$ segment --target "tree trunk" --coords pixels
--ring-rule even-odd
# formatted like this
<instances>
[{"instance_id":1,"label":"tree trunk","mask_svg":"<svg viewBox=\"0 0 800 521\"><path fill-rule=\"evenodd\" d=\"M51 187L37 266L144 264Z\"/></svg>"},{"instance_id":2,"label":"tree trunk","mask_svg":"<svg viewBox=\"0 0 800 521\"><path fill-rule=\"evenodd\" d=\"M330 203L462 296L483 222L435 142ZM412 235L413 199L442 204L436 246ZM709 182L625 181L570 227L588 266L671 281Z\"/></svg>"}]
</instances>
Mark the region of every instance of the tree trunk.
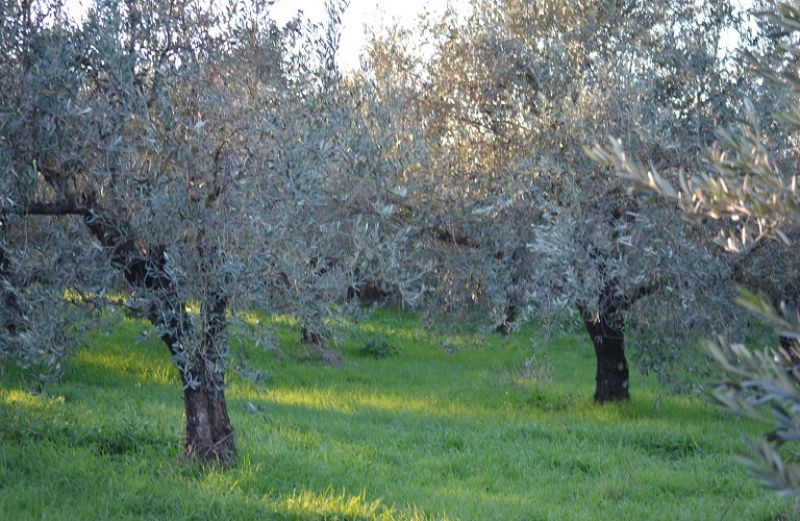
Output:
<instances>
[{"instance_id":1,"label":"tree trunk","mask_svg":"<svg viewBox=\"0 0 800 521\"><path fill-rule=\"evenodd\" d=\"M203 326L202 346L196 351L186 350L193 340L193 322L167 268L167 259L163 248L142 249L127 223L98 208L93 208L83 216L89 229L106 250L113 265L121 269L126 281L133 287L147 290L150 297L149 321L162 332L161 339L169 349L179 370L184 391L185 423L185 452L188 457L195 458L202 463L216 463L224 467L232 466L236 458L236 450L232 428L227 410L224 392L224 356L227 326L225 315L227 300L222 294L212 294L209 302L204 302L201 311Z\"/></svg>"},{"instance_id":2,"label":"tree trunk","mask_svg":"<svg viewBox=\"0 0 800 521\"><path fill-rule=\"evenodd\" d=\"M304 326L305 327L301 327L301 343L307 345L311 345L324 346L324 341L321 335L315 332Z\"/></svg>"},{"instance_id":3,"label":"tree trunk","mask_svg":"<svg viewBox=\"0 0 800 521\"><path fill-rule=\"evenodd\" d=\"M389 297L389 293L383 289L380 281L373 279L357 285L347 287L346 299L349 303L357 299L359 304L364 305L373 305L385 303Z\"/></svg>"},{"instance_id":4,"label":"tree trunk","mask_svg":"<svg viewBox=\"0 0 800 521\"><path fill-rule=\"evenodd\" d=\"M304 326L301 329L301 344L305 345L311 348L315 357L324 364L328 366L335 367L340 366L343 362L341 355L334 351L329 349L325 346L324 339L322 335Z\"/></svg>"},{"instance_id":5,"label":"tree trunk","mask_svg":"<svg viewBox=\"0 0 800 521\"><path fill-rule=\"evenodd\" d=\"M772 303L776 310L780 310L790 316L797 316L798 312L797 304L798 300L797 292L785 287L780 295L772 298ZM788 356L790 364L793 369L800 367L800 339L790 336L779 334L779 343L784 353Z\"/></svg>"},{"instance_id":6,"label":"tree trunk","mask_svg":"<svg viewBox=\"0 0 800 521\"><path fill-rule=\"evenodd\" d=\"M629 370L624 351L624 324L615 324L616 317L612 318L614 310L602 305L600 314L591 313L586 307L579 305L578 309L594 346L597 360L596 389L594 397L595 402L600 403L619 401L625 401L630 399L629 386Z\"/></svg>"},{"instance_id":7,"label":"tree trunk","mask_svg":"<svg viewBox=\"0 0 800 521\"><path fill-rule=\"evenodd\" d=\"M516 323L519 313L517 302L516 288L518 287L520 277L516 268L521 252L519 248L513 250L510 256L510 267L513 271L511 276L510 287L514 288L508 298L504 312L503 321L495 328L495 332L505 335L510 335L516 331L518 324ZM495 257L499 260L504 258L503 252L498 252Z\"/></svg>"},{"instance_id":8,"label":"tree trunk","mask_svg":"<svg viewBox=\"0 0 800 521\"><path fill-rule=\"evenodd\" d=\"M517 329L516 321L517 317L517 307L513 304L509 304L504 311L504 317L502 322L495 327L495 332L504 335L509 335L515 332Z\"/></svg>"},{"instance_id":9,"label":"tree trunk","mask_svg":"<svg viewBox=\"0 0 800 521\"><path fill-rule=\"evenodd\" d=\"M223 390L204 388L193 389L185 387L184 392L186 428L185 451L187 457L196 458L202 463L215 463L225 467L231 466L236 461L236 450L232 428L228 414Z\"/></svg>"},{"instance_id":10,"label":"tree trunk","mask_svg":"<svg viewBox=\"0 0 800 521\"><path fill-rule=\"evenodd\" d=\"M779 335L780 346L789 358L790 361L793 368L800 366L800 342L796 338Z\"/></svg>"},{"instance_id":11,"label":"tree trunk","mask_svg":"<svg viewBox=\"0 0 800 521\"><path fill-rule=\"evenodd\" d=\"M227 319L225 315L228 303L227 297L221 292L212 291L208 299L201 307L201 317L203 328L202 348L199 353L194 353L187 367L181 368L183 377L186 430L185 447L187 457L195 457L202 463L215 463L227 468L236 462L236 452L234 433L229 417L224 394L225 356L228 347L227 340ZM190 373L199 382L189 382L187 377Z\"/></svg>"},{"instance_id":12,"label":"tree trunk","mask_svg":"<svg viewBox=\"0 0 800 521\"><path fill-rule=\"evenodd\" d=\"M4 332L12 336L16 334L21 324L18 322L19 318L24 317L24 310L21 309L17 297L13 291L6 290L6 283L9 287L13 287L11 280L12 276L12 272L11 263L7 256L5 249L0 244L0 300L2 303L4 312L0 314L0 319L2 319L0 326Z\"/></svg>"}]
</instances>

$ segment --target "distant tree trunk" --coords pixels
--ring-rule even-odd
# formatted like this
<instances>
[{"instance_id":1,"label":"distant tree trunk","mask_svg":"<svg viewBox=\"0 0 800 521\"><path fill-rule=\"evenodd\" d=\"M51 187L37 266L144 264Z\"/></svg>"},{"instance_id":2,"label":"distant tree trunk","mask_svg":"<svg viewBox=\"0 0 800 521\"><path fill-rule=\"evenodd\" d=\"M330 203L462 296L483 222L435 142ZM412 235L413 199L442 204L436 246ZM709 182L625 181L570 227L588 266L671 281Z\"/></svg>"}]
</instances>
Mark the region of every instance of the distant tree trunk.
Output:
<instances>
[{"instance_id":1,"label":"distant tree trunk","mask_svg":"<svg viewBox=\"0 0 800 521\"><path fill-rule=\"evenodd\" d=\"M504 312L503 321L495 327L495 332L499 333L503 335L508 335L512 333L516 330L515 322L517 318L517 307L513 304L508 304Z\"/></svg>"},{"instance_id":2,"label":"distant tree trunk","mask_svg":"<svg viewBox=\"0 0 800 521\"><path fill-rule=\"evenodd\" d=\"M792 368L800 367L800 339L784 335L779 333L779 343L781 348L788 357L791 364ZM798 297L797 292L785 288L783 292L779 297L773 297L773 306L777 309L783 310L790 315L797 315L797 307Z\"/></svg>"},{"instance_id":3,"label":"distant tree trunk","mask_svg":"<svg viewBox=\"0 0 800 521\"><path fill-rule=\"evenodd\" d=\"M512 269L511 286L514 290L509 297L505 307L503 321L495 328L495 332L499 333L503 335L508 335L512 333L517 329L516 325L516 321L519 316L515 291L519 283L519 275L516 267L521 253L519 249L515 249L511 254L510 259L510 268ZM504 256L503 252L499 252L495 256L501 260Z\"/></svg>"},{"instance_id":4,"label":"distant tree trunk","mask_svg":"<svg viewBox=\"0 0 800 521\"><path fill-rule=\"evenodd\" d=\"M301 326L301 344L305 345L311 348L314 354L320 361L326 365L334 367L341 365L343 361L340 354L327 348L322 335L305 326Z\"/></svg>"},{"instance_id":5,"label":"distant tree trunk","mask_svg":"<svg viewBox=\"0 0 800 521\"><path fill-rule=\"evenodd\" d=\"M389 294L382 286L381 281L373 279L347 288L346 297L346 301L351 302L357 298L359 304L364 305L372 305L383 304L388 300Z\"/></svg>"},{"instance_id":6,"label":"distant tree trunk","mask_svg":"<svg viewBox=\"0 0 800 521\"><path fill-rule=\"evenodd\" d=\"M320 334L315 332L304 326L301 329L301 343L307 345L311 345L320 346L324 347L324 339Z\"/></svg>"},{"instance_id":7,"label":"distant tree trunk","mask_svg":"<svg viewBox=\"0 0 800 521\"><path fill-rule=\"evenodd\" d=\"M788 357L793 367L797 367L800 366L800 342L796 338L779 335L779 342L781 347Z\"/></svg>"},{"instance_id":8,"label":"distant tree trunk","mask_svg":"<svg viewBox=\"0 0 800 521\"><path fill-rule=\"evenodd\" d=\"M753 256L757 251L766 247L772 242L763 240L755 244L745 255L734 259L733 270L734 280L743 287L757 288L768 296L771 304L776 310L780 310L783 306L787 306L791 309L796 310L798 301L800 296L794 288L777 286L767 277L759 277L756 271L749 268L746 263L749 256ZM778 340L781 349L788 357L793 367L800 367L800 340L779 334ZM772 255L780 255L776 252L771 252Z\"/></svg>"},{"instance_id":9,"label":"distant tree trunk","mask_svg":"<svg viewBox=\"0 0 800 521\"><path fill-rule=\"evenodd\" d=\"M594 398L595 402L600 403L630 400L629 385L629 370L624 351L624 324L618 323L619 318L614 316L616 308L601 299L601 310L597 315L579 303L578 308L585 326L594 346L597 360L596 387Z\"/></svg>"},{"instance_id":10,"label":"distant tree trunk","mask_svg":"<svg viewBox=\"0 0 800 521\"><path fill-rule=\"evenodd\" d=\"M7 289L14 286L11 281L12 275L12 271L11 262L4 248L0 244L0 302L2 302L3 311L0 315L0 327L2 331L12 336L18 333L22 325L19 320L25 316L24 311L21 307L15 292Z\"/></svg>"}]
</instances>

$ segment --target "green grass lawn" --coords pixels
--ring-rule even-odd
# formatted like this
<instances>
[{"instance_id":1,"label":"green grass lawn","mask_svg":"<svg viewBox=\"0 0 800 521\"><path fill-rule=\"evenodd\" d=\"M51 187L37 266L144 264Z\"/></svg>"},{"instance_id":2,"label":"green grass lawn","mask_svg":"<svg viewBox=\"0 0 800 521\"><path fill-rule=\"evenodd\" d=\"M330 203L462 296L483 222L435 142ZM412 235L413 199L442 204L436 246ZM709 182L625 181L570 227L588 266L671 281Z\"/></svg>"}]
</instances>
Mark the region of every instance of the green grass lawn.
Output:
<instances>
[{"instance_id":1,"label":"green grass lawn","mask_svg":"<svg viewBox=\"0 0 800 521\"><path fill-rule=\"evenodd\" d=\"M761 488L734 460L743 449L742 430L756 436L766 428L726 415L694 398L667 396L655 382L634 374L632 383L633 401L625 405L593 405L594 354L582 332L559 336L537 351L536 364L525 368L524 360L531 355L529 331L507 339L462 336L447 342L420 327L415 316L384 309L359 326L360 330L338 345L348 360L343 368L329 368L297 359L297 331L291 321L267 318L279 338L278 350L236 346L236 360L270 375L262 384L233 375L227 397L240 451L239 466L226 471L201 469L181 459L182 395L166 349L156 342L135 342L145 324L125 319L111 335L97 335L91 346L78 352L61 382L38 395L32 382L10 367L0 377L0 520L52 519L507 520L511 521L604 519L665 520L794 520L792 504ZM399 354L377 359L359 354L369 337L399 349Z\"/></svg>"}]
</instances>

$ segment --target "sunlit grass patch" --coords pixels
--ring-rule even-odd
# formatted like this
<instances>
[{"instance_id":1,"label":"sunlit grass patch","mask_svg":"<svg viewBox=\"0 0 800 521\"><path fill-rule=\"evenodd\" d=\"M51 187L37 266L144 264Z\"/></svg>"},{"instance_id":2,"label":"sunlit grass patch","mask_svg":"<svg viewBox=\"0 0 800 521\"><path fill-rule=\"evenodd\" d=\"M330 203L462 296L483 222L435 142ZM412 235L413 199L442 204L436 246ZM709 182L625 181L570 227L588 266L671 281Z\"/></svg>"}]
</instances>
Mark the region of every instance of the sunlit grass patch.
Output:
<instances>
[{"instance_id":1,"label":"sunlit grass patch","mask_svg":"<svg viewBox=\"0 0 800 521\"><path fill-rule=\"evenodd\" d=\"M21 406L29 408L41 409L46 408L49 401L47 398L22 389L11 389L7 391L0 389L0 400L7 405ZM63 396L54 397L55 402L63 403Z\"/></svg>"},{"instance_id":2,"label":"sunlit grass patch","mask_svg":"<svg viewBox=\"0 0 800 521\"><path fill-rule=\"evenodd\" d=\"M337 493L330 488L320 494L305 490L295 491L287 497L279 499L277 503L285 508L286 512L297 519L327 521L327 520L378 521L448 521L448 516L435 516L426 514L415 509L400 510L385 506L380 499L371 500L367 498L364 491L353 495L343 491Z\"/></svg>"},{"instance_id":3,"label":"sunlit grass patch","mask_svg":"<svg viewBox=\"0 0 800 521\"><path fill-rule=\"evenodd\" d=\"M294 316L283 314L275 314L271 315L266 315L266 322L272 324L286 326L299 326L299 319Z\"/></svg>"},{"instance_id":4,"label":"sunlit grass patch","mask_svg":"<svg viewBox=\"0 0 800 521\"><path fill-rule=\"evenodd\" d=\"M245 312L241 312L236 315L244 322L249 325L256 326L260 324L264 318L261 314L250 311Z\"/></svg>"}]
</instances>

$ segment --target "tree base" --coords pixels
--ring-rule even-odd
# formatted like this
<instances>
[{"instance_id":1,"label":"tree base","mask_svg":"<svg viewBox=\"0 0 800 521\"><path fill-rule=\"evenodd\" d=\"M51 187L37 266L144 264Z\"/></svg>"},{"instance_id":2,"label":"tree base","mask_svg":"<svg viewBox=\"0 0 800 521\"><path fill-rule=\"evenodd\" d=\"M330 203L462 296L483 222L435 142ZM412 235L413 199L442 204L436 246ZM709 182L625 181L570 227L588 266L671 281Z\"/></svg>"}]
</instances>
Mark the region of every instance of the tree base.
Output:
<instances>
[{"instance_id":1,"label":"tree base","mask_svg":"<svg viewBox=\"0 0 800 521\"><path fill-rule=\"evenodd\" d=\"M587 331L592 341L595 351L597 363L596 378L596 388L594 396L594 401L599 404L610 402L630 401L629 383L629 369L624 350L624 324L611 320L608 312L595 315L588 310L579 307Z\"/></svg>"},{"instance_id":2,"label":"tree base","mask_svg":"<svg viewBox=\"0 0 800 521\"><path fill-rule=\"evenodd\" d=\"M519 325L517 321L518 315L516 306L512 305L508 305L505 310L502 322L497 325L494 332L504 335L509 335L514 333L519 329Z\"/></svg>"},{"instance_id":3,"label":"tree base","mask_svg":"<svg viewBox=\"0 0 800 521\"><path fill-rule=\"evenodd\" d=\"M504 336L510 335L514 333L519 329L516 323L510 322L504 322L496 326L495 332Z\"/></svg>"},{"instance_id":4,"label":"tree base","mask_svg":"<svg viewBox=\"0 0 800 521\"><path fill-rule=\"evenodd\" d=\"M596 388L594 398L595 403L619 402L630 400L629 383L629 371L622 347L621 342L617 343L606 339L606 345L596 349L597 357L597 363Z\"/></svg>"},{"instance_id":5,"label":"tree base","mask_svg":"<svg viewBox=\"0 0 800 521\"><path fill-rule=\"evenodd\" d=\"M628 387L628 381L626 380L622 382L617 381L613 382L598 382L596 388L594 399L596 403L601 404L611 402L622 402L630 400L630 395Z\"/></svg>"},{"instance_id":6,"label":"tree base","mask_svg":"<svg viewBox=\"0 0 800 521\"><path fill-rule=\"evenodd\" d=\"M331 367L340 367L345 362L341 354L325 347L324 340L321 335L315 333L303 328L301 332L301 344L308 347L311 353L311 357L325 365Z\"/></svg>"},{"instance_id":7,"label":"tree base","mask_svg":"<svg viewBox=\"0 0 800 521\"><path fill-rule=\"evenodd\" d=\"M234 438L234 432L229 419L223 390L185 389L186 432L185 447L185 453L188 458L194 459L204 465L213 464L225 468L235 465L237 453Z\"/></svg>"}]
</instances>

